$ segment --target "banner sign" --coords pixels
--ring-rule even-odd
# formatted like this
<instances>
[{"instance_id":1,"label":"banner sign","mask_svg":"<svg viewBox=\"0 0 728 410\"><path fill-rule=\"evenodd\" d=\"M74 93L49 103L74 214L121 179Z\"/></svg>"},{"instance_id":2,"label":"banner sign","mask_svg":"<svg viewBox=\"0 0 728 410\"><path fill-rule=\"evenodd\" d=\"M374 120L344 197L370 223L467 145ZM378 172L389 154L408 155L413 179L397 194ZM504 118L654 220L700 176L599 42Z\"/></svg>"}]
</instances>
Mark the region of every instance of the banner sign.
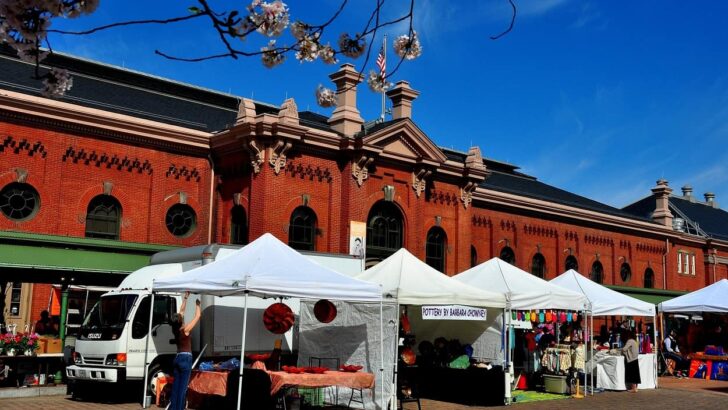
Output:
<instances>
[{"instance_id":1,"label":"banner sign","mask_svg":"<svg viewBox=\"0 0 728 410\"><path fill-rule=\"evenodd\" d=\"M355 257L361 258L365 258L366 236L366 223L357 221L350 221L350 245L349 254Z\"/></svg>"},{"instance_id":2,"label":"banner sign","mask_svg":"<svg viewBox=\"0 0 728 410\"><path fill-rule=\"evenodd\" d=\"M459 305L440 305L436 306L422 306L422 320L477 320L482 321L486 320L486 309Z\"/></svg>"}]
</instances>

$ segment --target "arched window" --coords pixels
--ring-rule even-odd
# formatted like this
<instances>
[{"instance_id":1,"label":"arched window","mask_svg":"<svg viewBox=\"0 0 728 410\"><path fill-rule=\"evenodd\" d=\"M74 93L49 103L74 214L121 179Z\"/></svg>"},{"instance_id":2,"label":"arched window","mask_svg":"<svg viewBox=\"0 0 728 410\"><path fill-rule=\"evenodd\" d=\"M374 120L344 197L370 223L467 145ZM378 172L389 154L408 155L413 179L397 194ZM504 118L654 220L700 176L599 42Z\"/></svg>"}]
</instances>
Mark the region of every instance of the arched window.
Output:
<instances>
[{"instance_id":1,"label":"arched window","mask_svg":"<svg viewBox=\"0 0 728 410\"><path fill-rule=\"evenodd\" d=\"M565 261L565 270L569 270L572 269L576 271L578 271L578 262L575 256L572 255L568 255Z\"/></svg>"},{"instance_id":2,"label":"arched window","mask_svg":"<svg viewBox=\"0 0 728 410\"><path fill-rule=\"evenodd\" d=\"M470 259L471 267L473 267L477 265L478 263L477 251L474 245L471 245L470 254Z\"/></svg>"},{"instance_id":3,"label":"arched window","mask_svg":"<svg viewBox=\"0 0 728 410\"><path fill-rule=\"evenodd\" d=\"M93 198L88 205L86 219L85 236L91 238L113 239L118 241L120 232L121 208L120 204L113 196L102 194Z\"/></svg>"},{"instance_id":4,"label":"arched window","mask_svg":"<svg viewBox=\"0 0 728 410\"><path fill-rule=\"evenodd\" d=\"M630 281L632 274L630 265L626 262L623 262L620 268L620 276L622 280L622 281L626 283Z\"/></svg>"},{"instance_id":5,"label":"arched window","mask_svg":"<svg viewBox=\"0 0 728 410\"><path fill-rule=\"evenodd\" d=\"M515 254L512 248L511 248L507 246L501 250L500 255L499 257L504 261L515 266Z\"/></svg>"},{"instance_id":6,"label":"arched window","mask_svg":"<svg viewBox=\"0 0 728 410\"><path fill-rule=\"evenodd\" d=\"M196 214L194 210L189 204L178 203L173 205L169 208L165 217L165 223L169 232L180 238L188 237L193 233L196 228Z\"/></svg>"},{"instance_id":7,"label":"arched window","mask_svg":"<svg viewBox=\"0 0 728 410\"><path fill-rule=\"evenodd\" d=\"M40 205L40 201L38 193L30 184L13 182L5 186L0 193L0 210L8 218L15 221L22 221L30 219L37 213Z\"/></svg>"},{"instance_id":8,"label":"arched window","mask_svg":"<svg viewBox=\"0 0 728 410\"><path fill-rule=\"evenodd\" d=\"M369 213L367 221L367 235L366 240L367 244L366 248L367 252L367 266L371 266L371 262L375 263L384 259L398 250L402 247L404 234L403 225L403 216L397 206L390 202L382 201L378 201L372 208Z\"/></svg>"},{"instance_id":9,"label":"arched window","mask_svg":"<svg viewBox=\"0 0 728 410\"><path fill-rule=\"evenodd\" d=\"M531 272L533 275L543 279L545 277L546 265L546 261L544 257L541 253L537 253L532 257Z\"/></svg>"},{"instance_id":10,"label":"arched window","mask_svg":"<svg viewBox=\"0 0 728 410\"><path fill-rule=\"evenodd\" d=\"M591 280L595 282L600 284L603 283L603 267L601 263L602 262L596 261L592 264L592 267L590 275Z\"/></svg>"},{"instance_id":11,"label":"arched window","mask_svg":"<svg viewBox=\"0 0 728 410\"><path fill-rule=\"evenodd\" d=\"M304 206L300 206L294 210L291 216L288 235L289 235L288 245L293 248L298 250L315 251L315 238L317 223L317 219L315 214L312 209Z\"/></svg>"},{"instance_id":12,"label":"arched window","mask_svg":"<svg viewBox=\"0 0 728 410\"><path fill-rule=\"evenodd\" d=\"M428 231L426 241L426 258L425 260L427 264L441 272L445 272L445 263L447 240L446 232L441 227L433 227Z\"/></svg>"},{"instance_id":13,"label":"arched window","mask_svg":"<svg viewBox=\"0 0 728 410\"><path fill-rule=\"evenodd\" d=\"M648 267L645 271L644 274L644 288L653 288L654 286L654 273L652 269Z\"/></svg>"},{"instance_id":14,"label":"arched window","mask_svg":"<svg viewBox=\"0 0 728 410\"><path fill-rule=\"evenodd\" d=\"M235 205L231 211L231 222L230 243L244 245L248 243L248 229L247 218L245 208L239 205Z\"/></svg>"}]
</instances>

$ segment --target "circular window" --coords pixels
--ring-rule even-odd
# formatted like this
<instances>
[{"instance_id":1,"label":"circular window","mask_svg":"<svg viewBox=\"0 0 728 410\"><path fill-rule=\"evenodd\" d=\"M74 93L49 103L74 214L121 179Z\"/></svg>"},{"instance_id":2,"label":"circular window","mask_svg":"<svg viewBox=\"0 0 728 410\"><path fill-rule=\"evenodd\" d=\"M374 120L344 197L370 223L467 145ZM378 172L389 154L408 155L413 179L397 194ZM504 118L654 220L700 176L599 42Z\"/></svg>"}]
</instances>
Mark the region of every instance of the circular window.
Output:
<instances>
[{"instance_id":1,"label":"circular window","mask_svg":"<svg viewBox=\"0 0 728 410\"><path fill-rule=\"evenodd\" d=\"M632 274L630 265L627 263L623 263L621 266L620 271L620 275L623 282L629 282L631 278Z\"/></svg>"},{"instance_id":2,"label":"circular window","mask_svg":"<svg viewBox=\"0 0 728 410\"><path fill-rule=\"evenodd\" d=\"M40 202L38 193L31 185L23 183L11 183L4 187L0 193L0 209L5 216L12 220L19 221L26 220L32 218L38 210Z\"/></svg>"},{"instance_id":3,"label":"circular window","mask_svg":"<svg viewBox=\"0 0 728 410\"><path fill-rule=\"evenodd\" d=\"M168 231L177 237L185 237L190 235L194 230L196 226L196 215L193 209L189 205L183 204L176 204L169 208L166 215L165 221Z\"/></svg>"}]
</instances>

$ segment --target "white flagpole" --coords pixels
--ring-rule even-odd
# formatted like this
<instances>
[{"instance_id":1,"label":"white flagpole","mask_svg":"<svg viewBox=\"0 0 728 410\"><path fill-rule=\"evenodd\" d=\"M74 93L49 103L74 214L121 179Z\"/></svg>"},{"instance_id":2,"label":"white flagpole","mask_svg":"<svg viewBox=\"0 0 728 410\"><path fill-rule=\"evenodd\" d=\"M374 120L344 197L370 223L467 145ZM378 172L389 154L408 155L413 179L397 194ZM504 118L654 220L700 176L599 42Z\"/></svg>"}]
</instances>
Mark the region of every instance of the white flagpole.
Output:
<instances>
[{"instance_id":1,"label":"white flagpole","mask_svg":"<svg viewBox=\"0 0 728 410\"><path fill-rule=\"evenodd\" d=\"M384 60L385 66L385 70L384 75L382 79L383 83L382 91L381 93L382 103L381 120L385 122L385 110L386 112L385 103L385 93L384 84L386 84L386 40L387 38L385 34L383 37L383 41L382 52Z\"/></svg>"}]
</instances>

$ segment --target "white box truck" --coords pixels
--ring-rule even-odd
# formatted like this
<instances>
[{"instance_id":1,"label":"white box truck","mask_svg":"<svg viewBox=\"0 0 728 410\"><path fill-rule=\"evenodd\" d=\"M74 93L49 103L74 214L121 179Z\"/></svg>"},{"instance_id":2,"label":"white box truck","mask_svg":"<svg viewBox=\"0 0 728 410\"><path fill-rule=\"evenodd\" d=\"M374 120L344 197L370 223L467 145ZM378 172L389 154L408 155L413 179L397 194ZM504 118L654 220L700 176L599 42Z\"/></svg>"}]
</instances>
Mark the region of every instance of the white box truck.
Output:
<instances>
[{"instance_id":1,"label":"white box truck","mask_svg":"<svg viewBox=\"0 0 728 410\"><path fill-rule=\"evenodd\" d=\"M172 374L172 363L177 351L170 322L183 300L180 294L159 293L155 295L152 323L152 333L147 351L146 342L149 325L152 280L178 274L228 256L240 247L212 244L161 252L152 256L150 264L128 275L118 287L103 295L85 318L76 341L71 365L66 368L66 377L75 383L74 394L97 383L111 383L144 380L144 357L146 350L150 377L161 371ZM221 358L240 356L243 310L243 297L233 296L221 297L191 295L185 317L192 317L196 298L201 297L202 315L200 323L193 332L193 350L199 352L202 346L208 345L203 356ZM246 339L246 352L271 351L280 335L271 334L262 325L263 310L273 301L253 298L248 301L248 323ZM306 256L327 267L344 274L353 275L363 270L363 260L346 255L303 252ZM283 338L282 350L289 353L296 350L295 331L288 331ZM299 300L287 299L286 303L298 314Z\"/></svg>"}]
</instances>

